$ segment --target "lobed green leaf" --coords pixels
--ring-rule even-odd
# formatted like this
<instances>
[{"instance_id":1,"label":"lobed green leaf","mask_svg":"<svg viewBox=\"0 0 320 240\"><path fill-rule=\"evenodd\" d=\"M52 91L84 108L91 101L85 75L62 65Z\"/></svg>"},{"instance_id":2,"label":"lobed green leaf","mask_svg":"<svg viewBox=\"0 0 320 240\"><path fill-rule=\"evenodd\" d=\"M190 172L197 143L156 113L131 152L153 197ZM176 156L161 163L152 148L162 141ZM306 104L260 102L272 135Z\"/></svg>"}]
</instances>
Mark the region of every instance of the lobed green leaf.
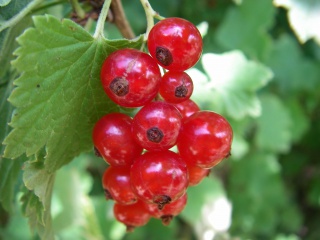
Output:
<instances>
[{"instance_id":1,"label":"lobed green leaf","mask_svg":"<svg viewBox=\"0 0 320 240\"><path fill-rule=\"evenodd\" d=\"M291 128L293 127L289 112L281 100L277 96L270 94L266 94L261 96L262 112L261 116L257 120L257 130L255 138L256 143L259 148L262 149L274 152L287 152L290 148L292 139L292 135Z\"/></svg>"},{"instance_id":2,"label":"lobed green leaf","mask_svg":"<svg viewBox=\"0 0 320 240\"><path fill-rule=\"evenodd\" d=\"M51 221L50 207L51 203L51 195L49 196L46 198L44 203L40 202L39 198L35 195L33 191L25 189L24 193L21 198L22 204L22 209L23 213L28 219L29 224L31 229L36 229L41 239L54 240L54 234ZM51 194L53 185L53 178L52 183L47 187L51 187L47 191Z\"/></svg>"},{"instance_id":3,"label":"lobed green leaf","mask_svg":"<svg viewBox=\"0 0 320 240\"><path fill-rule=\"evenodd\" d=\"M228 10L226 15L219 27L216 33L216 38L219 43L228 50L239 49L254 58L263 59L267 56L272 44L271 38L268 34L268 29L272 26L275 13L275 9L272 4L272 1L268 0L243 0L241 4L233 7Z\"/></svg>"},{"instance_id":4,"label":"lobed green leaf","mask_svg":"<svg viewBox=\"0 0 320 240\"><path fill-rule=\"evenodd\" d=\"M320 29L319 31L320 18L319 14L320 8L320 1L318 0L307 1L291 0L274 0L274 4L279 7L283 7L288 9L288 18L290 22L291 27L296 34L300 42L304 43L308 40L314 38L319 45L320 43Z\"/></svg>"},{"instance_id":5,"label":"lobed green leaf","mask_svg":"<svg viewBox=\"0 0 320 240\"><path fill-rule=\"evenodd\" d=\"M202 58L203 67L208 76L209 80L207 80L194 72L195 71L189 72L195 83L194 98L200 103L205 101L208 108L216 111L225 113L235 119L241 119L248 115L251 116L259 116L261 112L261 108L259 100L257 96L257 91L268 83L272 79L273 75L269 68L263 65L246 59L242 52L238 51L233 51L222 54L204 54Z\"/></svg>"},{"instance_id":6,"label":"lobed green leaf","mask_svg":"<svg viewBox=\"0 0 320 240\"><path fill-rule=\"evenodd\" d=\"M0 203L2 204L3 208L10 212L12 211L14 196L16 192L15 189L16 186L19 182L19 175L23 161L25 161L25 156L22 156L15 160L7 159L2 157L4 147L1 143L0 147ZM12 74L7 73L4 78L4 82L0 87L0 144L3 140L10 130L10 129L7 123L9 122L12 114L13 108L11 104L7 100L8 97L13 88L11 78Z\"/></svg>"},{"instance_id":7,"label":"lobed green leaf","mask_svg":"<svg viewBox=\"0 0 320 240\"><path fill-rule=\"evenodd\" d=\"M129 47L136 48L141 46L142 38L132 41L126 40L112 41L94 38L80 26L70 20L61 20L49 15L44 16L37 16L33 18L35 27L27 29L18 39L20 48L14 53L19 57L12 63L22 75L13 82L16 86L9 98L10 102L17 108L10 124L13 128L12 132L8 135L4 142L6 146L4 155L9 158L16 158L25 152L27 156L35 155L44 146L46 151L45 162L45 167L48 172L53 172L81 153L92 149L91 131L96 121L105 114L112 111L119 111L118 107L107 97L102 88L100 80L100 68L105 58L112 52L120 48Z\"/></svg>"},{"instance_id":8,"label":"lobed green leaf","mask_svg":"<svg viewBox=\"0 0 320 240\"><path fill-rule=\"evenodd\" d=\"M261 152L252 152L240 161L233 161L230 167L228 186L228 193L233 205L233 221L230 231L235 234L239 234L243 237L250 236L255 239L261 237L268 239L272 238L278 230L279 226L283 227L285 231L294 232L298 230L302 222L301 216L296 207L289 197L289 191L285 186L281 176L281 167L278 162L275 155Z\"/></svg>"},{"instance_id":9,"label":"lobed green leaf","mask_svg":"<svg viewBox=\"0 0 320 240\"><path fill-rule=\"evenodd\" d=\"M305 57L300 47L294 39L295 38L288 36L290 35L283 34L276 40L273 47L269 57L266 60L266 64L271 68L275 75L275 83L277 83L280 89L284 94L289 95L296 94L300 94L306 91L313 92L317 95L320 88L319 79L320 72L319 63L310 59Z\"/></svg>"}]
</instances>

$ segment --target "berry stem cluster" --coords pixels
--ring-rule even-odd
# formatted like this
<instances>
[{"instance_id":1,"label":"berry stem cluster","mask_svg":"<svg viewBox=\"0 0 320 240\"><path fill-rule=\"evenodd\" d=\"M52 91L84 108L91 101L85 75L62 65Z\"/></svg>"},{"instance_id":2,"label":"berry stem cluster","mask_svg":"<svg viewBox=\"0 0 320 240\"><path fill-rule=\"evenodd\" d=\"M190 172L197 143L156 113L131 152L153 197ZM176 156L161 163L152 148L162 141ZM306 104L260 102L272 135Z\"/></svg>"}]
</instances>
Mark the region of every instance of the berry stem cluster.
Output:
<instances>
[{"instance_id":1,"label":"berry stem cluster","mask_svg":"<svg viewBox=\"0 0 320 240\"><path fill-rule=\"evenodd\" d=\"M139 108L137 112L133 118L123 113L110 113L102 117L94 126L92 137L96 153L102 157L110 166L105 170L102 180L102 184L106 199L110 199L115 202L113 210L115 218L126 225L129 232L135 227L146 225L151 217L161 219L164 225L168 225L173 217L179 214L187 204L187 187L199 184L209 173L211 168L230 155L233 132L230 125L226 119L217 113L209 111L201 111L197 104L190 99L193 91L193 82L191 78L185 71L195 65L199 59L202 51L202 38L197 28L189 21L179 18L168 18L160 21L154 26L153 18L155 14L147 0L141 0L145 8L148 20L147 43L149 54L140 50L126 48L115 51L106 58L102 66L100 76L103 89L110 99L122 107ZM165 73L160 72L160 67L166 69ZM176 146L177 152L171 150Z\"/></svg>"},{"instance_id":2,"label":"berry stem cluster","mask_svg":"<svg viewBox=\"0 0 320 240\"><path fill-rule=\"evenodd\" d=\"M150 4L148 0L140 0L141 3L144 9L146 15L147 25L147 29L144 38L146 41L148 38L149 33L154 25L154 18L156 18L163 21L164 17L161 17L158 12L154 11Z\"/></svg>"}]
</instances>

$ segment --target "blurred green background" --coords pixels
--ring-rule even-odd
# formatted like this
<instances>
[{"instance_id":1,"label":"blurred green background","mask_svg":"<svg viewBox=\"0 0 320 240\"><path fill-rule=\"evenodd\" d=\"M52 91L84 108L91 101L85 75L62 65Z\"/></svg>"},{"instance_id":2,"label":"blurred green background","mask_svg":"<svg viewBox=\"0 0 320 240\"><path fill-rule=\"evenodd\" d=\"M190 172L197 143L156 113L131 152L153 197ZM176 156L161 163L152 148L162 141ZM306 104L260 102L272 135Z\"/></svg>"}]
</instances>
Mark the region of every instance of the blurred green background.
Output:
<instances>
[{"instance_id":1,"label":"blurred green background","mask_svg":"<svg viewBox=\"0 0 320 240\"><path fill-rule=\"evenodd\" d=\"M188 72L194 81L195 89L192 99L196 101L202 109L211 110L221 113L230 121L234 131L234 139L231 158L223 162L213 169L209 177L199 185L188 189L188 204L183 213L174 219L168 227L163 227L160 221L155 220L129 234L125 234L125 227L112 218L112 203L105 201L101 184L101 177L107 165L92 154L82 155L58 171L55 180L52 205L53 226L57 239L104 239L117 240L124 239L185 240L238 239L315 240L320 238L320 1L316 0L175 0L149 0L152 7L164 17L181 17L189 20L199 27L203 35L204 49L202 58L196 66ZM0 207L0 239L38 239L38 236L29 230L27 219L22 216L18 193L12 214ZM145 14L139 0L122 0L129 21L136 35L144 33L146 26ZM67 2L44 10L59 17L69 17L70 7ZM114 25L106 24L106 35L111 39L122 38Z\"/></svg>"}]
</instances>

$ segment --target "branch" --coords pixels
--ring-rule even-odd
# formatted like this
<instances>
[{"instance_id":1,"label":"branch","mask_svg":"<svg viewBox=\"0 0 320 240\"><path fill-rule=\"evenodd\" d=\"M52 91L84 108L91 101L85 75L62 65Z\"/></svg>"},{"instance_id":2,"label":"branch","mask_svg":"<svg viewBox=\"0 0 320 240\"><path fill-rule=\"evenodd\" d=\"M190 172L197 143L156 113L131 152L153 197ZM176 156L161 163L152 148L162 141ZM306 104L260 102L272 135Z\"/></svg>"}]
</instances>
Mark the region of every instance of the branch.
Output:
<instances>
[{"instance_id":1,"label":"branch","mask_svg":"<svg viewBox=\"0 0 320 240\"><path fill-rule=\"evenodd\" d=\"M113 21L115 25L116 25L123 37L128 39L132 39L136 36L135 35L127 19L122 6L121 0L112 0L110 8L112 12L114 17Z\"/></svg>"}]
</instances>

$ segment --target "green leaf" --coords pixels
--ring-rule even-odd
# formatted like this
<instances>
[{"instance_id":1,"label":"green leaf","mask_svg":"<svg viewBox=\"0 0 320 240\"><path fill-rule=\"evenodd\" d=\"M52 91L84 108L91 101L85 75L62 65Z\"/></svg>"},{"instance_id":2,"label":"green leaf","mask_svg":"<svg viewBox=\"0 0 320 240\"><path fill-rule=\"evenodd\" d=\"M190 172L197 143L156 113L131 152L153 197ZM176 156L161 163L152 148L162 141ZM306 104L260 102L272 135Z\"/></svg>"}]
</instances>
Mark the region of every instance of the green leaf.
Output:
<instances>
[{"instance_id":1,"label":"green leaf","mask_svg":"<svg viewBox=\"0 0 320 240\"><path fill-rule=\"evenodd\" d=\"M9 132L10 130L8 123L10 120L13 111L13 107L12 106L7 100L13 88L12 81L10 81L10 76L6 76L5 78L6 80L0 86L0 142L1 143ZM4 146L0 143L0 158L1 158L4 150Z\"/></svg>"},{"instance_id":2,"label":"green leaf","mask_svg":"<svg viewBox=\"0 0 320 240\"><path fill-rule=\"evenodd\" d=\"M209 80L207 80L193 70L188 72L194 80L195 86L193 97L196 101L206 106L215 111L222 112L235 119L241 119L248 115L251 116L259 116L261 112L261 107L256 92L268 83L271 79L273 75L269 68L263 65L246 59L242 52L238 51L232 51L220 55L218 54L204 54L202 58L203 67L208 76Z\"/></svg>"},{"instance_id":3,"label":"green leaf","mask_svg":"<svg viewBox=\"0 0 320 240\"><path fill-rule=\"evenodd\" d=\"M204 179L203 179L201 183L197 186L188 188L187 195L188 193L188 203L183 211L179 216L181 216L185 220L191 224L201 221L201 219L207 217L202 213L201 208L205 208L206 204L211 204L217 199L221 197L225 197L224 190L222 184L218 178L210 176Z\"/></svg>"},{"instance_id":4,"label":"green leaf","mask_svg":"<svg viewBox=\"0 0 320 240\"><path fill-rule=\"evenodd\" d=\"M14 26L10 28L0 32L0 64L1 68L0 73L0 84L1 84L7 81L8 77L5 75L9 75L8 72L9 71L11 66L10 62L14 57L12 53L17 47L18 45L16 41L15 42L16 37L20 35L25 29L27 26L31 25L31 17L25 17L24 19ZM9 74L12 74L11 70Z\"/></svg>"},{"instance_id":5,"label":"green leaf","mask_svg":"<svg viewBox=\"0 0 320 240\"><path fill-rule=\"evenodd\" d=\"M69 164L58 171L56 177L53 193L52 213L54 232L64 239L81 239L84 235L88 239L103 239L103 238L96 214L94 208L92 200L88 195L92 185L92 179L87 170L87 164L90 159L85 155L81 155ZM99 181L100 185L101 188L101 181ZM106 203L105 198L103 203Z\"/></svg>"},{"instance_id":6,"label":"green leaf","mask_svg":"<svg viewBox=\"0 0 320 240\"><path fill-rule=\"evenodd\" d=\"M0 20L7 20L11 18L17 14L29 3L33 1L34 0L10 0L10 4L7 5L1 8L0 9ZM5 2L9 0L0 0Z\"/></svg>"},{"instance_id":7,"label":"green leaf","mask_svg":"<svg viewBox=\"0 0 320 240\"><path fill-rule=\"evenodd\" d=\"M320 23L320 14L319 16L320 8L320 0L299 1L301 0L274 0L274 4L279 7L283 7L288 9L288 15L289 21L291 26L298 38L301 43L305 43L308 40L314 38L320 45L320 31L319 27Z\"/></svg>"},{"instance_id":8,"label":"green leaf","mask_svg":"<svg viewBox=\"0 0 320 240\"><path fill-rule=\"evenodd\" d=\"M33 191L26 190L21 198L22 204L22 210L24 214L28 219L29 223L31 229L36 229L41 239L52 240L54 239L53 229L51 225L51 216L50 212L51 196L46 199L44 205L40 202L39 197L35 195ZM52 185L50 185L48 191L52 192Z\"/></svg>"},{"instance_id":9,"label":"green leaf","mask_svg":"<svg viewBox=\"0 0 320 240\"><path fill-rule=\"evenodd\" d=\"M25 185L29 190L33 190L35 195L39 198L40 203L45 203L46 199L51 195L52 187L49 186L54 184L53 183L53 173L49 173L45 168L43 163L43 159L39 160L40 159L36 159L38 160L25 162L24 167L23 180ZM40 156L41 159L44 156Z\"/></svg>"},{"instance_id":10,"label":"green leaf","mask_svg":"<svg viewBox=\"0 0 320 240\"><path fill-rule=\"evenodd\" d=\"M295 205L291 201L287 190L281 179L281 168L275 156L275 155L258 152L254 152L244 158L240 161L232 161L230 167L228 186L228 190L229 196L233 205L233 217L231 233L240 233L242 237L252 239L271 239L282 226L285 232L296 232L300 227L302 218L297 210Z\"/></svg>"},{"instance_id":11,"label":"green leaf","mask_svg":"<svg viewBox=\"0 0 320 240\"><path fill-rule=\"evenodd\" d=\"M279 98L274 95L270 94L265 95L261 96L262 111L262 115L257 119L257 130L255 138L256 143L259 148L267 150L274 152L287 152L290 148L292 137L291 129L292 123L289 112L285 106Z\"/></svg>"},{"instance_id":12,"label":"green leaf","mask_svg":"<svg viewBox=\"0 0 320 240\"><path fill-rule=\"evenodd\" d=\"M231 158L235 160L239 160L243 158L246 155L250 149L250 142L246 139L247 137L247 133L249 130L247 129L251 129L253 124L254 124L252 118L247 117L240 121L229 120L230 125L232 126L233 134L233 138L231 150Z\"/></svg>"},{"instance_id":13,"label":"green leaf","mask_svg":"<svg viewBox=\"0 0 320 240\"><path fill-rule=\"evenodd\" d=\"M38 152L41 148L45 147L46 152L45 169L52 173L81 153L92 149L91 131L96 121L105 114L112 111L119 111L118 107L107 97L102 88L100 80L100 68L107 55L120 48L131 47L140 47L143 39L141 36L137 41L122 40L114 41L95 39L81 27L72 21L68 20L61 21L50 15L38 16L33 18L35 28L28 29L17 39L21 47L16 52L18 57L13 64L23 74L14 82L17 87L13 91L9 100L17 109L10 124L14 129L4 141L6 145L5 156L9 158L16 158L25 152L28 157Z\"/></svg>"},{"instance_id":14,"label":"green leaf","mask_svg":"<svg viewBox=\"0 0 320 240\"><path fill-rule=\"evenodd\" d=\"M293 98L285 102L290 115L290 118L292 122L291 126L290 131L292 135L292 140L296 143L300 141L300 140L309 129L310 127L310 122L309 117L306 113L305 110L300 102L295 98Z\"/></svg>"},{"instance_id":15,"label":"green leaf","mask_svg":"<svg viewBox=\"0 0 320 240\"><path fill-rule=\"evenodd\" d=\"M276 236L275 240L300 240L300 238L298 236L294 235L288 235L288 236L281 234L280 234Z\"/></svg>"},{"instance_id":16,"label":"green leaf","mask_svg":"<svg viewBox=\"0 0 320 240\"><path fill-rule=\"evenodd\" d=\"M279 86L282 92L288 95L297 94L301 94L302 91L308 91L315 92L315 94L318 94L319 88L319 81L320 69L319 64L305 57L301 51L301 48L297 42L293 38L285 34L275 41L274 46L271 52L270 57L266 60L266 64L272 69L275 75L275 81Z\"/></svg>"},{"instance_id":17,"label":"green leaf","mask_svg":"<svg viewBox=\"0 0 320 240\"><path fill-rule=\"evenodd\" d=\"M272 1L268 0L243 0L240 5L230 8L223 21L220 25L216 33L216 38L219 43L228 50L239 49L254 58L264 59L268 53L271 46L271 39L267 32L270 27L272 26L275 13L275 9L272 4Z\"/></svg>"},{"instance_id":18,"label":"green leaf","mask_svg":"<svg viewBox=\"0 0 320 240\"><path fill-rule=\"evenodd\" d=\"M12 114L13 109L11 104L7 100L8 97L13 87L10 78L13 77L9 74L4 78L8 80L0 86L0 201L4 209L10 212L12 211L13 203L15 193L15 187L19 181L19 174L21 169L22 163L26 158L23 156L15 160L7 159L2 157L4 147L1 143L10 130L8 124Z\"/></svg>"},{"instance_id":19,"label":"green leaf","mask_svg":"<svg viewBox=\"0 0 320 240\"><path fill-rule=\"evenodd\" d=\"M0 7L3 7L7 5L12 1L10 0L0 0Z\"/></svg>"},{"instance_id":20,"label":"green leaf","mask_svg":"<svg viewBox=\"0 0 320 240\"><path fill-rule=\"evenodd\" d=\"M20 174L22 164L25 159L24 157L18 157L20 158L14 160L2 158L0 158L0 202L5 210L9 211L7 212L12 212L15 193L15 188L19 181L19 172Z\"/></svg>"},{"instance_id":21,"label":"green leaf","mask_svg":"<svg viewBox=\"0 0 320 240\"><path fill-rule=\"evenodd\" d=\"M55 175L54 173L50 173L45 169L44 164L45 151L43 150L36 153L36 159L29 161L25 162L24 168L23 179L25 186L29 191L25 192L22 198L23 204L23 211L27 218L28 217L30 227L33 229L37 229L38 233L42 239L54 239L54 235L52 226L51 211L51 201L54 183Z\"/></svg>"}]
</instances>

